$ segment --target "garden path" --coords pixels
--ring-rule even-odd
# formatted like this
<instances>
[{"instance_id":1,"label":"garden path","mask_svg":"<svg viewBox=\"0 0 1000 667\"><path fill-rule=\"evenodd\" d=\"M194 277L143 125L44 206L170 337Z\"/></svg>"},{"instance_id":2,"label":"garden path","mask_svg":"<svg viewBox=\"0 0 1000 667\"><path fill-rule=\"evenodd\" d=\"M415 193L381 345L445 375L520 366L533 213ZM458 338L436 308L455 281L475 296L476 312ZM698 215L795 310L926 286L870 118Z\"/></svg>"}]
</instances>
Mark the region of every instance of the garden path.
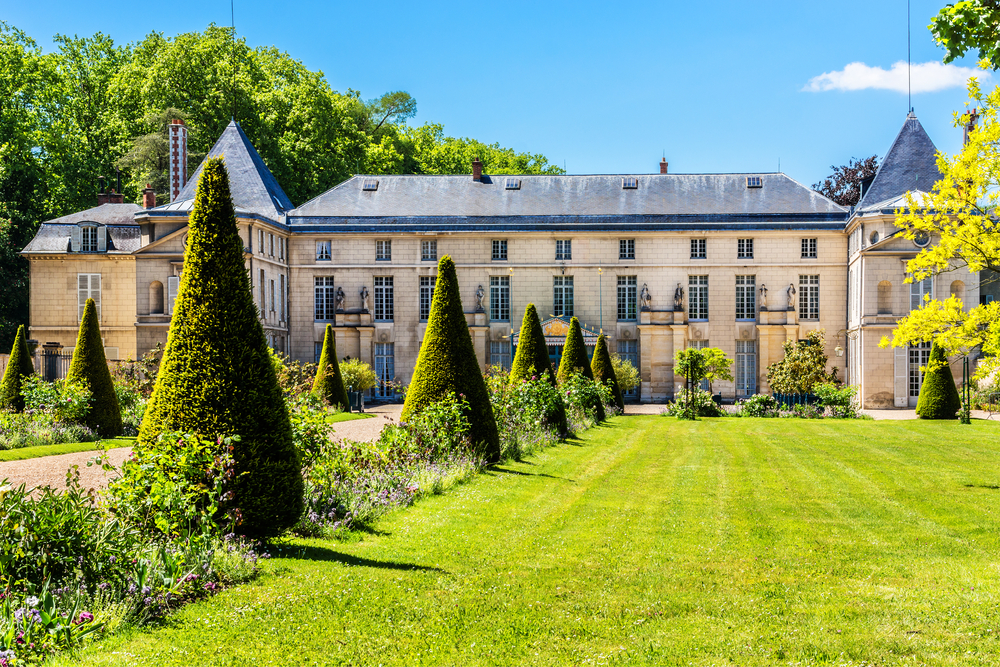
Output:
<instances>
[{"instance_id":1,"label":"garden path","mask_svg":"<svg viewBox=\"0 0 1000 667\"><path fill-rule=\"evenodd\" d=\"M51 486L55 488L64 488L66 484L66 473L74 466L78 466L82 488L104 488L109 480L100 466L94 465L87 468L87 462L97 456L97 450L41 457L19 461L0 462L0 480L6 479L13 485L25 484L29 487ZM131 452L130 446L109 450L109 459L116 467L121 465Z\"/></svg>"},{"instance_id":2,"label":"garden path","mask_svg":"<svg viewBox=\"0 0 1000 667\"><path fill-rule=\"evenodd\" d=\"M376 439L381 431L383 426L390 421L398 422L403 406L402 404L367 405L364 412L376 415L372 418L333 423L334 433L337 438L344 438L356 441L372 441Z\"/></svg>"}]
</instances>

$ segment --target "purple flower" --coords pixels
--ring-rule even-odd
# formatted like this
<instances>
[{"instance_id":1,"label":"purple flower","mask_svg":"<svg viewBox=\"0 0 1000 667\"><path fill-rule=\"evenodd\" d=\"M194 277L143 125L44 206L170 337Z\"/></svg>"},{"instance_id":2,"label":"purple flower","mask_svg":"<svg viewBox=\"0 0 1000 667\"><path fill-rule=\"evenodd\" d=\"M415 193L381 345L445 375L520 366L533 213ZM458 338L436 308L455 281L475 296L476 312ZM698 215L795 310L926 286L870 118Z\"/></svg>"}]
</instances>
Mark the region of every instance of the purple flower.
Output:
<instances>
[{"instance_id":1,"label":"purple flower","mask_svg":"<svg viewBox=\"0 0 1000 667\"><path fill-rule=\"evenodd\" d=\"M74 622L74 623L78 625L91 622L95 619L92 614L88 612L81 612L78 617Z\"/></svg>"}]
</instances>

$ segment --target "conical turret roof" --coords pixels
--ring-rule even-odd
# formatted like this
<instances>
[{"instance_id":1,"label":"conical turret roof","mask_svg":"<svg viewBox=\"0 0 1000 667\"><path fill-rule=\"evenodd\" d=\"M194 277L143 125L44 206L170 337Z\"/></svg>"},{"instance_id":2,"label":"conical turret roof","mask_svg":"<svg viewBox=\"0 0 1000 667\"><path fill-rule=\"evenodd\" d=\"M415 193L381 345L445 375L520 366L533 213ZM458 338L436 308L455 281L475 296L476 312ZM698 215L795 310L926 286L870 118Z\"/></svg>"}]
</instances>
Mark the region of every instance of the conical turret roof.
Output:
<instances>
[{"instance_id":1,"label":"conical turret roof","mask_svg":"<svg viewBox=\"0 0 1000 667\"><path fill-rule=\"evenodd\" d=\"M858 208L881 208L878 204L895 199L907 192L931 192L935 183L943 177L936 164L937 150L912 110L907 116L902 128L885 156L873 181Z\"/></svg>"}]
</instances>

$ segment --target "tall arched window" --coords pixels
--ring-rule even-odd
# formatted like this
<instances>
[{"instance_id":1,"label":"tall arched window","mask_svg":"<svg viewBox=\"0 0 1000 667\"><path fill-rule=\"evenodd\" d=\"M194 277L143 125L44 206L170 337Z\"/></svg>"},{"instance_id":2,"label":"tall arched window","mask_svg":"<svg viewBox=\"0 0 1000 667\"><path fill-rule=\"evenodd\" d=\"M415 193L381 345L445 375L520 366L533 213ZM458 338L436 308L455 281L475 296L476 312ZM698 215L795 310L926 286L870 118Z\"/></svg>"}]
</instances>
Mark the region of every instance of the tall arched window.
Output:
<instances>
[{"instance_id":1,"label":"tall arched window","mask_svg":"<svg viewBox=\"0 0 1000 667\"><path fill-rule=\"evenodd\" d=\"M963 281L957 280L951 283L950 291L951 295L957 298L962 301L964 308L965 302L965 285Z\"/></svg>"},{"instance_id":2,"label":"tall arched window","mask_svg":"<svg viewBox=\"0 0 1000 667\"><path fill-rule=\"evenodd\" d=\"M881 281L877 287L877 296L878 314L892 314L892 285L890 281Z\"/></svg>"},{"instance_id":3,"label":"tall arched window","mask_svg":"<svg viewBox=\"0 0 1000 667\"><path fill-rule=\"evenodd\" d=\"M164 314L164 291L162 283L158 281L154 281L150 283L149 290L149 310L150 314Z\"/></svg>"}]
</instances>

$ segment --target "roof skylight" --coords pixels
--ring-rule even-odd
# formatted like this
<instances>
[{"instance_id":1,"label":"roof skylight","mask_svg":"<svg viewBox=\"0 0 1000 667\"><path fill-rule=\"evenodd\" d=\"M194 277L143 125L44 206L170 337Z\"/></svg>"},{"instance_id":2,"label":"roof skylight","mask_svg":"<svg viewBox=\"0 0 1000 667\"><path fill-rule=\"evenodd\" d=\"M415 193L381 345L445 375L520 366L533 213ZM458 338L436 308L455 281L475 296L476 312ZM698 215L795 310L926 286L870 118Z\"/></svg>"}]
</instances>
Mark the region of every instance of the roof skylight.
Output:
<instances>
[{"instance_id":1,"label":"roof skylight","mask_svg":"<svg viewBox=\"0 0 1000 667\"><path fill-rule=\"evenodd\" d=\"M521 186L521 182L520 179L512 178L507 178L505 181L505 190L519 190Z\"/></svg>"},{"instance_id":2,"label":"roof skylight","mask_svg":"<svg viewBox=\"0 0 1000 667\"><path fill-rule=\"evenodd\" d=\"M364 179L362 185L362 191L377 191L378 186L379 182L377 179Z\"/></svg>"},{"instance_id":3,"label":"roof skylight","mask_svg":"<svg viewBox=\"0 0 1000 667\"><path fill-rule=\"evenodd\" d=\"M638 185L638 179L635 177L622 177L622 189L637 189Z\"/></svg>"},{"instance_id":4,"label":"roof skylight","mask_svg":"<svg viewBox=\"0 0 1000 667\"><path fill-rule=\"evenodd\" d=\"M762 188L762 180L760 176L747 176L747 188Z\"/></svg>"}]
</instances>

